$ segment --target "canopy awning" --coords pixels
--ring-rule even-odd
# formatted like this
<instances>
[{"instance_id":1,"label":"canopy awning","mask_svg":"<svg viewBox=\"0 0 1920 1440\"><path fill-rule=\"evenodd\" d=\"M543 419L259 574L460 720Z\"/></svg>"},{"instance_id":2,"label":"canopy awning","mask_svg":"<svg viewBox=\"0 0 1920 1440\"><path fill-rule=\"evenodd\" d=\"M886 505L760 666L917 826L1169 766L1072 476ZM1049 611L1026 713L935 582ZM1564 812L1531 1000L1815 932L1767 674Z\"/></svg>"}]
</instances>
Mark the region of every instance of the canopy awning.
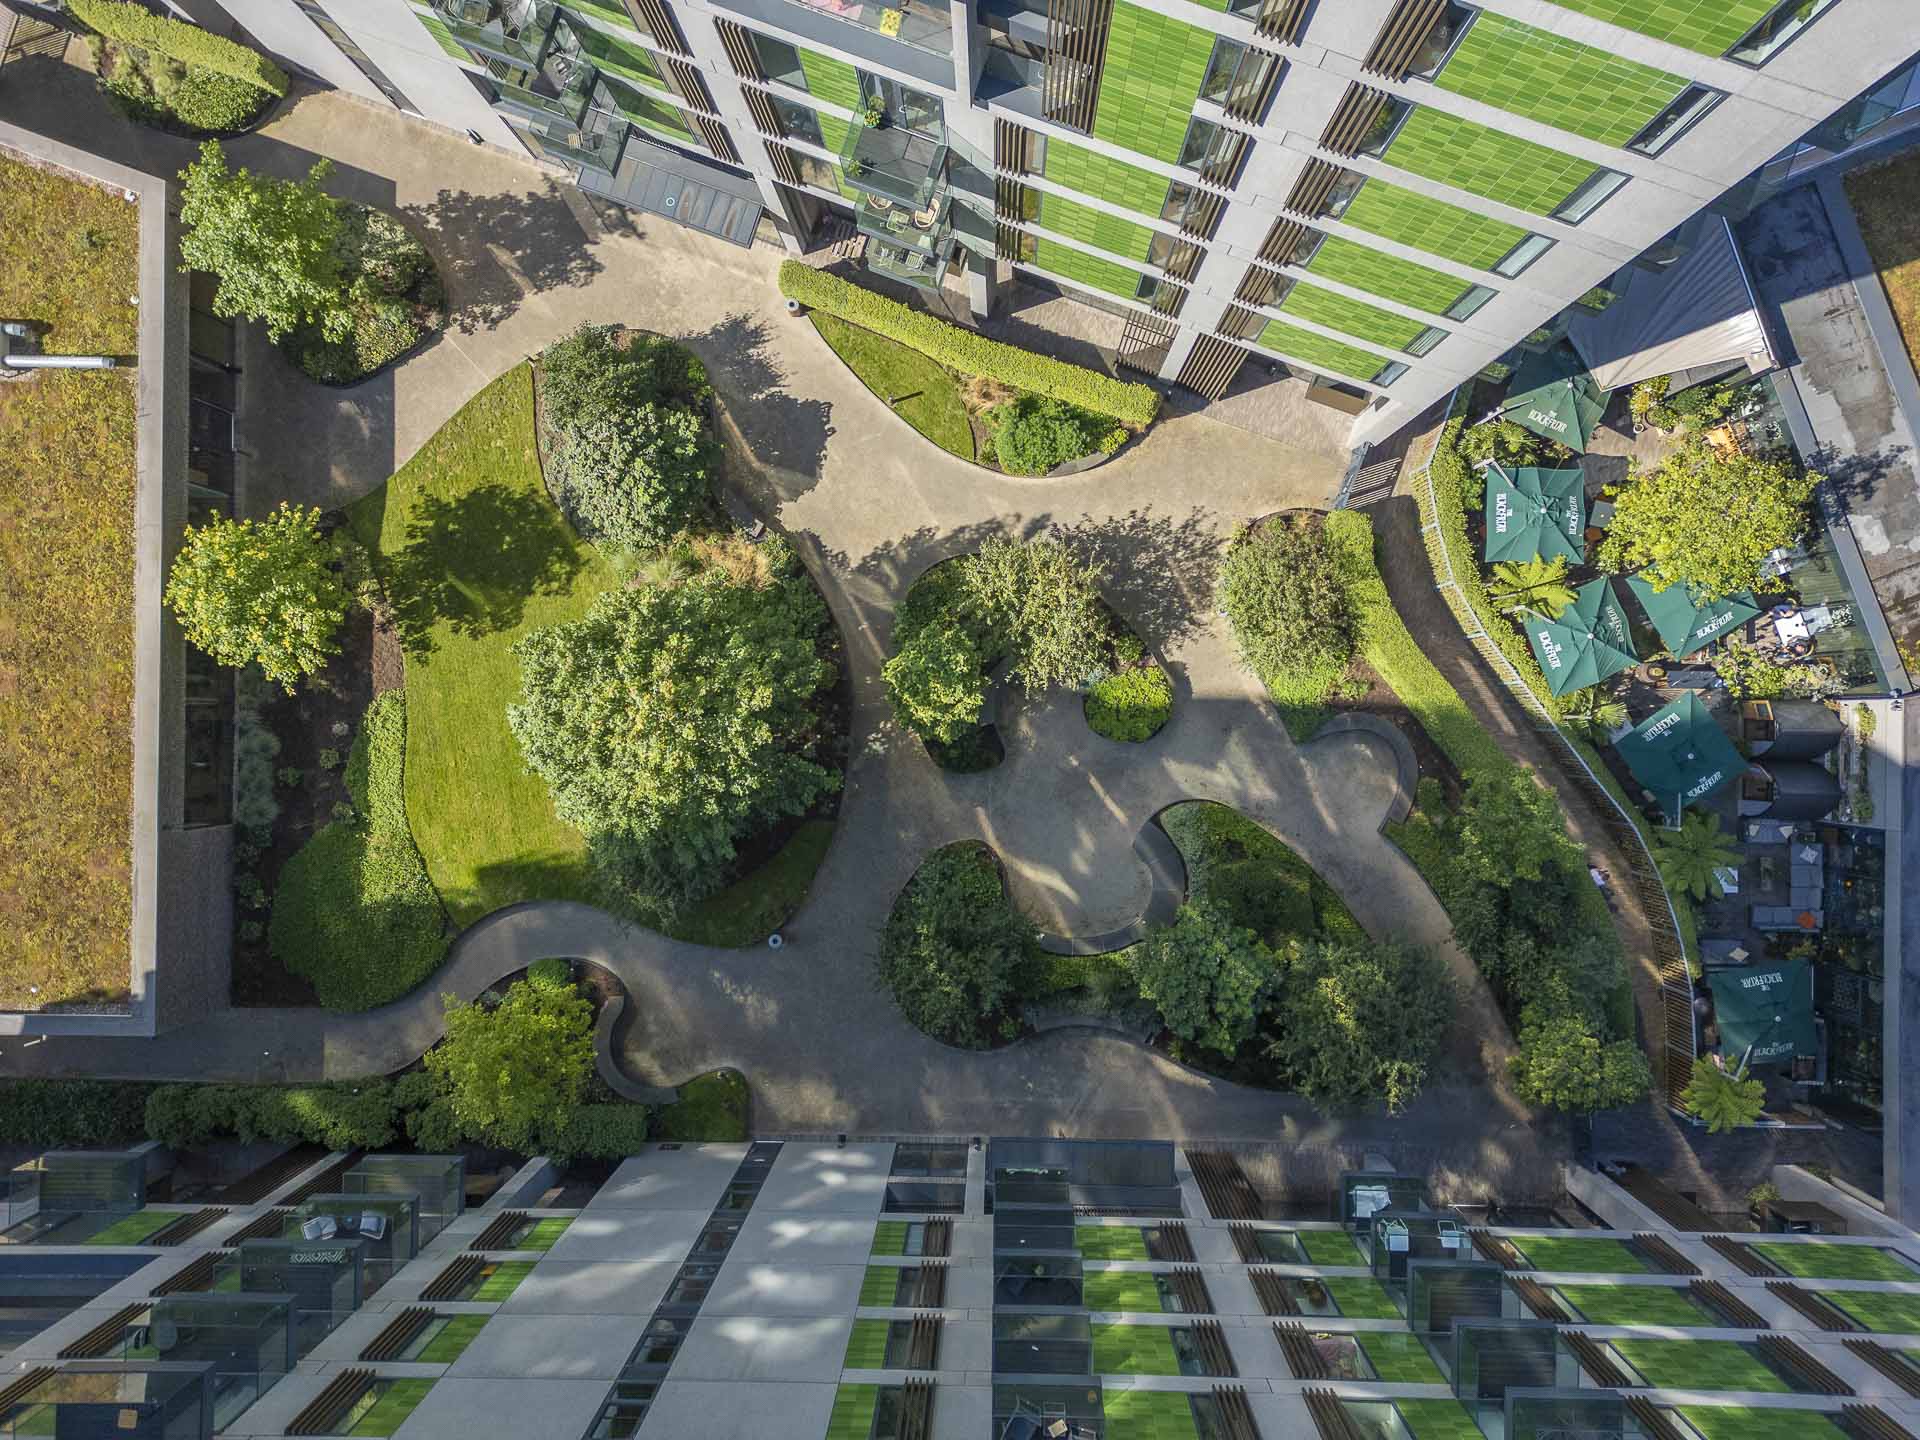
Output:
<instances>
[{"instance_id":1,"label":"canopy awning","mask_svg":"<svg viewBox=\"0 0 1920 1440\"><path fill-rule=\"evenodd\" d=\"M1523 561L1559 555L1575 565L1584 560L1585 500L1583 471L1522 468L1509 472L1495 463L1487 468L1485 505L1486 527L1484 558L1488 561Z\"/></svg>"},{"instance_id":2,"label":"canopy awning","mask_svg":"<svg viewBox=\"0 0 1920 1440\"><path fill-rule=\"evenodd\" d=\"M1639 783L1654 794L1670 822L1676 824L1688 805L1703 800L1747 771L1748 764L1693 691L1689 692L1638 724L1614 742L1622 758Z\"/></svg>"},{"instance_id":3,"label":"canopy awning","mask_svg":"<svg viewBox=\"0 0 1920 1440\"><path fill-rule=\"evenodd\" d=\"M1608 579L1602 577L1580 587L1572 604L1556 619L1532 615L1523 624L1528 640L1554 695L1589 686L1631 667L1637 659L1630 642L1626 617Z\"/></svg>"},{"instance_id":4,"label":"canopy awning","mask_svg":"<svg viewBox=\"0 0 1920 1440\"><path fill-rule=\"evenodd\" d=\"M1731 1061L1736 1061L1752 1047L1747 1061L1752 1068L1790 1063L1794 1056L1816 1054L1812 964L1805 959L1734 969L1709 971L1707 977L1715 1005L1715 1016L1721 1036L1721 1052Z\"/></svg>"},{"instance_id":5,"label":"canopy awning","mask_svg":"<svg viewBox=\"0 0 1920 1440\"><path fill-rule=\"evenodd\" d=\"M1579 355L1564 341L1543 351L1529 353L1519 367L1500 412L1503 417L1535 433L1583 453L1606 408L1610 392L1595 383Z\"/></svg>"},{"instance_id":6,"label":"canopy awning","mask_svg":"<svg viewBox=\"0 0 1920 1440\"><path fill-rule=\"evenodd\" d=\"M1743 363L1752 374L1764 373L1777 365L1758 304L1727 220L1719 215L1707 215L1684 256L1658 272L1630 264L1612 285L1616 298L1603 312L1570 320L1567 335L1590 370L1595 384L1609 391L1655 377L1721 369L1733 362Z\"/></svg>"},{"instance_id":7,"label":"canopy awning","mask_svg":"<svg viewBox=\"0 0 1920 1440\"><path fill-rule=\"evenodd\" d=\"M1843 793L1839 780L1821 764L1798 760L1774 760L1770 757L1759 765L1773 783L1773 794L1765 809L1758 813L1765 818L1805 823L1823 819L1841 804Z\"/></svg>"},{"instance_id":8,"label":"canopy awning","mask_svg":"<svg viewBox=\"0 0 1920 1440\"><path fill-rule=\"evenodd\" d=\"M1750 591L1734 592L1713 601L1701 602L1693 589L1681 583L1657 592L1651 583L1637 575L1629 577L1626 584L1645 610L1663 645L1680 659L1699 651L1760 614L1762 609Z\"/></svg>"}]
</instances>

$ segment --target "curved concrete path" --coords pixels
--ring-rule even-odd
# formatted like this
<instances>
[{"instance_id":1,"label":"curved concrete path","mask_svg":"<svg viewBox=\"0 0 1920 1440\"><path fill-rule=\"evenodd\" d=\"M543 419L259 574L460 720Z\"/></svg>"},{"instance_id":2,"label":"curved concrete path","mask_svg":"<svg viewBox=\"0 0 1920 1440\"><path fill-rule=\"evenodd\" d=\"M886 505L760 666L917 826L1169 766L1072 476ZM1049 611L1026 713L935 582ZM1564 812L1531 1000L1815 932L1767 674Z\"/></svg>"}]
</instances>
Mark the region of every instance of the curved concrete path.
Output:
<instances>
[{"instance_id":1,"label":"curved concrete path","mask_svg":"<svg viewBox=\"0 0 1920 1440\"><path fill-rule=\"evenodd\" d=\"M1405 799L1399 758L1380 736L1343 732L1297 747L1235 658L1210 596L1217 547L1247 516L1324 503L1340 479L1340 458L1282 446L1194 416L1169 418L1109 466L1061 481L1022 481L969 466L925 444L839 364L808 323L785 317L773 284L776 253L740 250L647 217L604 211L528 167L334 95L303 94L262 131L228 146L235 160L275 174L303 174L316 152L339 162L330 189L397 209L425 233L447 277L456 323L439 343L358 392L312 387L269 349L252 352L247 403L256 463L281 477L251 499L340 504L376 485L493 375L586 320L616 320L684 337L707 361L734 422L729 488L796 539L842 627L852 682L851 754L837 835L783 950L722 951L671 942L584 905L542 902L501 911L466 931L429 987L369 1015L225 1010L151 1041L49 1044L0 1056L6 1070L265 1079L369 1074L405 1063L438 1038L441 993L467 998L543 955L587 959L619 976L632 998L624 1061L640 1083L663 1086L729 1064L753 1079L756 1123L768 1132L1058 1133L1342 1141L1413 1134L1489 1173L1538 1161L1527 1113L1500 1084L1511 1040L1434 896L1378 827ZM1068 1029L998 1053L954 1052L909 1028L870 980L874 936L899 888L928 850L965 837L986 840L1002 855L1018 900L1043 928L1071 935L1120 930L1144 913L1153 884L1134 842L1160 808L1191 797L1231 804L1294 846L1335 888L1372 935L1400 935L1441 952L1462 984L1462 1011L1434 1080L1406 1122L1324 1117L1300 1100L1201 1077L1116 1035ZM922 569L996 534L1031 535L1066 526L1107 578L1109 597L1165 662L1177 685L1174 720L1145 745L1109 743L1086 730L1077 695L1013 707L1001 720L1008 760L981 776L945 775L892 722L879 679L895 602ZM58 136L160 171L186 162L191 146L117 121L83 85L56 106Z\"/></svg>"}]
</instances>

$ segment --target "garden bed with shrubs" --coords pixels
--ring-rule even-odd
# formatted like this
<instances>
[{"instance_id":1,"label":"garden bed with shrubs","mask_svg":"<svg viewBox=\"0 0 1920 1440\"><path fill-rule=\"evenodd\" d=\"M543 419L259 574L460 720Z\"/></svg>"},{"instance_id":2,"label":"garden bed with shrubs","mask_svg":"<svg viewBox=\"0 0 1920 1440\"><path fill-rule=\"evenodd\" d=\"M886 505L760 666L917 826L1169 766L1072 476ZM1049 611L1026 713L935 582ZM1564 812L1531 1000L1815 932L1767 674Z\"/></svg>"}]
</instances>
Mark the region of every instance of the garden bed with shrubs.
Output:
<instances>
[{"instance_id":1,"label":"garden bed with shrubs","mask_svg":"<svg viewBox=\"0 0 1920 1440\"><path fill-rule=\"evenodd\" d=\"M126 0L66 0L67 8L88 30L101 89L121 112L137 122L199 137L235 134L255 126L289 89L288 75L256 50Z\"/></svg>"}]
</instances>

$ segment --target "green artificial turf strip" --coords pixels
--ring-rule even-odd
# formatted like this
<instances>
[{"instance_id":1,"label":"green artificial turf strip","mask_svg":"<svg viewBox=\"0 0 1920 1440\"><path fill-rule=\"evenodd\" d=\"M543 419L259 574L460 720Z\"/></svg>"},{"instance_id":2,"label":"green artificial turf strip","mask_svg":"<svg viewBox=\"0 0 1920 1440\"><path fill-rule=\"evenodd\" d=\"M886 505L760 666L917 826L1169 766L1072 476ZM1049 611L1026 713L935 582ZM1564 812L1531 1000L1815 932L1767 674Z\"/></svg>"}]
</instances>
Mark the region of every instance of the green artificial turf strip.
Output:
<instances>
[{"instance_id":1,"label":"green artificial turf strip","mask_svg":"<svg viewBox=\"0 0 1920 1440\"><path fill-rule=\"evenodd\" d=\"M1152 1275L1144 1272L1088 1271L1083 1276L1083 1305L1090 1310L1117 1312L1138 1312L1157 1313L1162 1310L1158 1288Z\"/></svg>"},{"instance_id":2,"label":"green artificial turf strip","mask_svg":"<svg viewBox=\"0 0 1920 1440\"><path fill-rule=\"evenodd\" d=\"M499 1302L510 1297L534 1267L536 1262L507 1261L498 1263L492 1273L487 1276L469 1298L474 1301Z\"/></svg>"},{"instance_id":3,"label":"green artificial turf strip","mask_svg":"<svg viewBox=\"0 0 1920 1440\"><path fill-rule=\"evenodd\" d=\"M1654 1388L1792 1393L1792 1388L1737 1341L1719 1340L1632 1339L1611 1341L1615 1351Z\"/></svg>"},{"instance_id":4,"label":"green artificial turf strip","mask_svg":"<svg viewBox=\"0 0 1920 1440\"><path fill-rule=\"evenodd\" d=\"M490 1317L485 1315L459 1314L449 1318L445 1326L424 1346L415 1358L420 1363L449 1364L458 1359L485 1325Z\"/></svg>"},{"instance_id":5,"label":"green artificial turf strip","mask_svg":"<svg viewBox=\"0 0 1920 1440\"><path fill-rule=\"evenodd\" d=\"M143 1243L148 1237L180 1218L185 1212L142 1210L125 1216L88 1238L85 1243L93 1245L135 1245Z\"/></svg>"},{"instance_id":6,"label":"green artificial turf strip","mask_svg":"<svg viewBox=\"0 0 1920 1440\"><path fill-rule=\"evenodd\" d=\"M1155 1391L1136 1389L1103 1389L1102 1397L1104 1440L1197 1440L1198 1433L1188 1396L1183 1392Z\"/></svg>"},{"instance_id":7,"label":"green artificial turf strip","mask_svg":"<svg viewBox=\"0 0 1920 1440\"><path fill-rule=\"evenodd\" d=\"M843 1369L884 1369L889 1326L889 1321L874 1319L856 1319L853 1324L843 1362Z\"/></svg>"},{"instance_id":8,"label":"green artificial turf strip","mask_svg":"<svg viewBox=\"0 0 1920 1440\"><path fill-rule=\"evenodd\" d=\"M653 1111L652 1137L659 1140L714 1142L738 1142L748 1138L747 1115L750 1097L748 1082L739 1070L723 1069L702 1074L678 1087L678 1101Z\"/></svg>"},{"instance_id":9,"label":"green artificial turf strip","mask_svg":"<svg viewBox=\"0 0 1920 1440\"><path fill-rule=\"evenodd\" d=\"M1382 1319L1400 1319L1400 1313L1388 1292L1372 1277L1324 1278L1321 1282L1338 1307L1340 1315L1347 1318Z\"/></svg>"},{"instance_id":10,"label":"green artificial turf strip","mask_svg":"<svg viewBox=\"0 0 1920 1440\"><path fill-rule=\"evenodd\" d=\"M1112 1261L1147 1261L1149 1257L1143 1234L1138 1226L1099 1226L1081 1225L1075 1227L1075 1247L1085 1259Z\"/></svg>"},{"instance_id":11,"label":"green artificial turf strip","mask_svg":"<svg viewBox=\"0 0 1920 1440\"><path fill-rule=\"evenodd\" d=\"M549 1217L536 1220L530 1230L514 1242L512 1248L516 1250L539 1251L549 1251L571 1224L571 1219L563 1217Z\"/></svg>"},{"instance_id":12,"label":"green artificial turf strip","mask_svg":"<svg viewBox=\"0 0 1920 1440\"><path fill-rule=\"evenodd\" d=\"M1521 1253L1528 1269L1557 1272L1630 1273L1652 1273L1649 1267L1634 1254L1624 1242L1612 1239L1545 1237L1510 1237L1504 1237Z\"/></svg>"},{"instance_id":13,"label":"green artificial turf strip","mask_svg":"<svg viewBox=\"0 0 1920 1440\"><path fill-rule=\"evenodd\" d=\"M1359 1332L1355 1338L1382 1383L1445 1384L1446 1380L1421 1341L1412 1335L1395 1332Z\"/></svg>"},{"instance_id":14,"label":"green artificial turf strip","mask_svg":"<svg viewBox=\"0 0 1920 1440\"><path fill-rule=\"evenodd\" d=\"M1452 1399L1416 1400L1403 1400L1393 1402L1414 1440L1485 1440L1485 1436L1462 1403Z\"/></svg>"},{"instance_id":15,"label":"green artificial turf strip","mask_svg":"<svg viewBox=\"0 0 1920 1440\"><path fill-rule=\"evenodd\" d=\"M1349 1233L1344 1230L1300 1230L1295 1233L1311 1264L1318 1266L1361 1266L1369 1263Z\"/></svg>"},{"instance_id":16,"label":"green artificial turf strip","mask_svg":"<svg viewBox=\"0 0 1920 1440\"><path fill-rule=\"evenodd\" d=\"M1920 1277L1915 1270L1890 1252L1871 1246L1855 1246L1816 1242L1800 1243L1756 1241L1748 1242L1753 1250L1789 1274L1800 1278L1887 1281L1912 1281Z\"/></svg>"},{"instance_id":17,"label":"green artificial turf strip","mask_svg":"<svg viewBox=\"0 0 1920 1440\"><path fill-rule=\"evenodd\" d=\"M824 1440L867 1440L872 1427L879 1387L872 1384L842 1384L837 1389Z\"/></svg>"},{"instance_id":18,"label":"green artificial turf strip","mask_svg":"<svg viewBox=\"0 0 1920 1440\"><path fill-rule=\"evenodd\" d=\"M1552 0L1561 7L1708 55L1719 58L1772 10L1779 0Z\"/></svg>"},{"instance_id":19,"label":"green artificial turf strip","mask_svg":"<svg viewBox=\"0 0 1920 1440\"><path fill-rule=\"evenodd\" d=\"M889 1307L894 1306L901 1268L889 1266L868 1266L865 1270L858 1300L860 1306Z\"/></svg>"},{"instance_id":20,"label":"green artificial turf strip","mask_svg":"<svg viewBox=\"0 0 1920 1440\"><path fill-rule=\"evenodd\" d=\"M1661 1285L1560 1285L1556 1292L1583 1316L1587 1323L1602 1325L1712 1326L1719 1323L1696 1306L1680 1288Z\"/></svg>"},{"instance_id":21,"label":"green artificial turf strip","mask_svg":"<svg viewBox=\"0 0 1920 1440\"><path fill-rule=\"evenodd\" d=\"M435 1381L423 1379L396 1379L382 1382L382 1387L373 1404L363 1412L346 1433L358 1437L388 1437L394 1433L434 1386Z\"/></svg>"},{"instance_id":22,"label":"green artificial turf strip","mask_svg":"<svg viewBox=\"0 0 1920 1440\"><path fill-rule=\"evenodd\" d=\"M763 865L712 895L686 907L672 921L672 936L679 941L723 948L741 948L759 945L789 920L805 898L832 841L834 822L818 818L802 821L786 844Z\"/></svg>"},{"instance_id":23,"label":"green artificial turf strip","mask_svg":"<svg viewBox=\"0 0 1920 1440\"><path fill-rule=\"evenodd\" d=\"M810 317L824 340L864 385L885 401L920 434L943 449L971 462L975 457L971 425L953 373L930 358L899 343L816 310Z\"/></svg>"},{"instance_id":24,"label":"green artificial turf strip","mask_svg":"<svg viewBox=\"0 0 1920 1440\"><path fill-rule=\"evenodd\" d=\"M1678 1412L1706 1440L1842 1440L1845 1434L1826 1415L1806 1410L1734 1406L1684 1406Z\"/></svg>"},{"instance_id":25,"label":"green artificial turf strip","mask_svg":"<svg viewBox=\"0 0 1920 1440\"><path fill-rule=\"evenodd\" d=\"M1872 1332L1897 1334L1920 1334L1920 1295L1902 1293L1821 1291L1821 1298L1836 1306Z\"/></svg>"},{"instance_id":26,"label":"green artificial turf strip","mask_svg":"<svg viewBox=\"0 0 1920 1440\"><path fill-rule=\"evenodd\" d=\"M1178 1359L1167 1327L1154 1325L1094 1324L1092 1328L1092 1368L1095 1375L1120 1374L1175 1376L1181 1373Z\"/></svg>"},{"instance_id":27,"label":"green artificial turf strip","mask_svg":"<svg viewBox=\"0 0 1920 1440\"><path fill-rule=\"evenodd\" d=\"M909 1221L879 1221L876 1227L869 1254L891 1257L904 1256Z\"/></svg>"}]
</instances>

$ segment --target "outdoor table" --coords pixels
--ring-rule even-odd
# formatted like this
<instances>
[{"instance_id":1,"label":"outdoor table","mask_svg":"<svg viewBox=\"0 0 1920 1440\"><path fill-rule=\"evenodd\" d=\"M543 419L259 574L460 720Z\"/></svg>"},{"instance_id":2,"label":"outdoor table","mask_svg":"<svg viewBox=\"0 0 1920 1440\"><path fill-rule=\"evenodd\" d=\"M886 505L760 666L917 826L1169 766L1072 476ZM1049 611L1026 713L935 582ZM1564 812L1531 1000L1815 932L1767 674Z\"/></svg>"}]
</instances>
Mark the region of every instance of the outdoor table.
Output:
<instances>
[{"instance_id":1,"label":"outdoor table","mask_svg":"<svg viewBox=\"0 0 1920 1440\"><path fill-rule=\"evenodd\" d=\"M1784 616L1776 616L1774 620L1775 633L1778 643L1783 646L1789 646L1810 641L1811 637L1807 622L1798 614Z\"/></svg>"},{"instance_id":2,"label":"outdoor table","mask_svg":"<svg viewBox=\"0 0 1920 1440\"><path fill-rule=\"evenodd\" d=\"M1816 845L1808 844L1802 846L1795 852L1793 857L1794 863L1802 865L1817 865L1822 863L1822 850Z\"/></svg>"},{"instance_id":3,"label":"outdoor table","mask_svg":"<svg viewBox=\"0 0 1920 1440\"><path fill-rule=\"evenodd\" d=\"M1749 843L1764 844L1772 843L1785 844L1792 839L1793 827L1789 822L1765 819L1749 821L1746 826L1746 838Z\"/></svg>"}]
</instances>

